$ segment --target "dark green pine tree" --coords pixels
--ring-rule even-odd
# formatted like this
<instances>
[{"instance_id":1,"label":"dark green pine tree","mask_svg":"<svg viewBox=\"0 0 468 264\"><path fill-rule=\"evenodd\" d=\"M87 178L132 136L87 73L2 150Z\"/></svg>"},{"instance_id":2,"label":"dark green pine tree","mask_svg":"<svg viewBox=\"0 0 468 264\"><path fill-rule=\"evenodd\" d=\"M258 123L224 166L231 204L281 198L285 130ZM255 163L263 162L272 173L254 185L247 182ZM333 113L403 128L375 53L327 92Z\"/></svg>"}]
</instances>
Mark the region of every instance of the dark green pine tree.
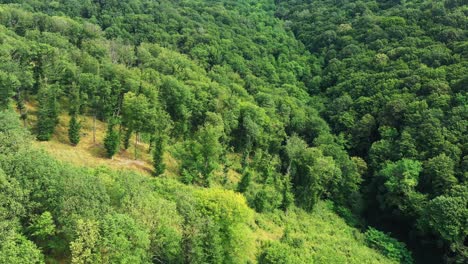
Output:
<instances>
[{"instance_id":1,"label":"dark green pine tree","mask_svg":"<svg viewBox=\"0 0 468 264\"><path fill-rule=\"evenodd\" d=\"M154 168L155 170L153 175L158 176L164 173L166 167L164 161L163 162L163 157L165 145L165 140L163 136L159 136L155 138L154 142L153 159Z\"/></svg>"},{"instance_id":2,"label":"dark green pine tree","mask_svg":"<svg viewBox=\"0 0 468 264\"><path fill-rule=\"evenodd\" d=\"M104 144L106 151L108 157L111 158L116 154L119 148L119 144L120 138L118 132L114 130L115 122L116 121L110 121L108 125L108 127L106 135L104 140Z\"/></svg>"},{"instance_id":3,"label":"dark green pine tree","mask_svg":"<svg viewBox=\"0 0 468 264\"><path fill-rule=\"evenodd\" d=\"M252 172L248 169L246 169L241 179L241 180L238 185L238 191L242 193L246 192L252 180Z\"/></svg>"},{"instance_id":4,"label":"dark green pine tree","mask_svg":"<svg viewBox=\"0 0 468 264\"><path fill-rule=\"evenodd\" d=\"M69 124L68 136L69 136L70 143L75 146L79 143L80 139L80 133L81 125L79 121L77 119L76 114L72 114Z\"/></svg>"},{"instance_id":5,"label":"dark green pine tree","mask_svg":"<svg viewBox=\"0 0 468 264\"><path fill-rule=\"evenodd\" d=\"M0 110L2 110L8 108L11 97L14 95L14 90L19 86L19 82L15 76L11 74L8 74L2 71L0 71Z\"/></svg>"},{"instance_id":6,"label":"dark green pine tree","mask_svg":"<svg viewBox=\"0 0 468 264\"><path fill-rule=\"evenodd\" d=\"M71 105L70 112L71 118L69 122L69 127L68 134L70 143L75 146L79 143L80 139L80 133L81 125L77 118L77 115L81 106L80 105L80 100L79 91L75 83L73 83L72 88L70 93L71 99L70 101Z\"/></svg>"},{"instance_id":7,"label":"dark green pine tree","mask_svg":"<svg viewBox=\"0 0 468 264\"><path fill-rule=\"evenodd\" d=\"M132 130L127 128L124 133L123 141L124 145L124 149L127 150L129 148L130 144L130 139L133 131Z\"/></svg>"},{"instance_id":8,"label":"dark green pine tree","mask_svg":"<svg viewBox=\"0 0 468 264\"><path fill-rule=\"evenodd\" d=\"M39 107L38 105L37 125L36 129L37 133L37 139L41 141L49 141L59 120L58 115L59 111L57 99L57 94L56 90L52 87L47 85L41 85L41 87L38 96Z\"/></svg>"}]
</instances>

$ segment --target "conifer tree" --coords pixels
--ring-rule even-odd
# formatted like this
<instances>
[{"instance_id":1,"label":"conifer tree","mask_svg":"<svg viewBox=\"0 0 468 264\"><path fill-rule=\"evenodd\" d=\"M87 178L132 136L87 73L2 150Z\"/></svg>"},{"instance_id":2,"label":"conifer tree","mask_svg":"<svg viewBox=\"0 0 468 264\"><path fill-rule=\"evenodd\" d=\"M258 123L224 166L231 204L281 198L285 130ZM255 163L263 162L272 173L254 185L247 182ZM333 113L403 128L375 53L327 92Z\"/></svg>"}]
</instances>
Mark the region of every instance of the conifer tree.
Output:
<instances>
[{"instance_id":1,"label":"conifer tree","mask_svg":"<svg viewBox=\"0 0 468 264\"><path fill-rule=\"evenodd\" d=\"M69 136L70 143L75 146L79 143L80 139L80 132L81 126L78 120L77 119L76 114L73 114L71 117L69 124L68 136Z\"/></svg>"},{"instance_id":2,"label":"conifer tree","mask_svg":"<svg viewBox=\"0 0 468 264\"><path fill-rule=\"evenodd\" d=\"M116 121L110 121L108 125L106 136L104 140L104 144L106 151L108 157L111 158L117 153L119 147L119 143L120 139L118 132L114 130L115 122Z\"/></svg>"},{"instance_id":3,"label":"conifer tree","mask_svg":"<svg viewBox=\"0 0 468 264\"><path fill-rule=\"evenodd\" d=\"M19 82L15 76L11 74L8 74L2 71L0 71L0 109L4 109L7 108L11 98L14 94L14 90L18 85L19 87Z\"/></svg>"},{"instance_id":4,"label":"conifer tree","mask_svg":"<svg viewBox=\"0 0 468 264\"><path fill-rule=\"evenodd\" d=\"M81 125L79 121L77 119L77 115L79 111L80 107L80 103L79 92L74 82L73 84L71 94L72 97L71 102L71 107L70 112L71 118L69 122L69 128L68 133L69 139L71 144L75 146L79 143L80 139L80 133Z\"/></svg>"},{"instance_id":5,"label":"conifer tree","mask_svg":"<svg viewBox=\"0 0 468 264\"><path fill-rule=\"evenodd\" d=\"M49 141L54 131L55 127L58 123L58 112L59 112L55 89L52 87L47 85L43 85L40 90L38 95L39 100L37 125L37 139L41 141Z\"/></svg>"},{"instance_id":6,"label":"conifer tree","mask_svg":"<svg viewBox=\"0 0 468 264\"><path fill-rule=\"evenodd\" d=\"M246 169L241 179L241 180L238 185L238 191L242 193L244 193L248 188L252 180L252 172L248 169Z\"/></svg>"},{"instance_id":7,"label":"conifer tree","mask_svg":"<svg viewBox=\"0 0 468 264\"><path fill-rule=\"evenodd\" d=\"M130 139L133 131L132 130L127 128L126 130L125 128L123 140L124 148L126 151L129 148L130 144Z\"/></svg>"},{"instance_id":8,"label":"conifer tree","mask_svg":"<svg viewBox=\"0 0 468 264\"><path fill-rule=\"evenodd\" d=\"M166 167L163 160L163 157L165 145L165 138L162 136L158 136L160 137L156 137L154 141L153 160L155 170L154 172L155 176L158 176L164 173Z\"/></svg>"}]
</instances>

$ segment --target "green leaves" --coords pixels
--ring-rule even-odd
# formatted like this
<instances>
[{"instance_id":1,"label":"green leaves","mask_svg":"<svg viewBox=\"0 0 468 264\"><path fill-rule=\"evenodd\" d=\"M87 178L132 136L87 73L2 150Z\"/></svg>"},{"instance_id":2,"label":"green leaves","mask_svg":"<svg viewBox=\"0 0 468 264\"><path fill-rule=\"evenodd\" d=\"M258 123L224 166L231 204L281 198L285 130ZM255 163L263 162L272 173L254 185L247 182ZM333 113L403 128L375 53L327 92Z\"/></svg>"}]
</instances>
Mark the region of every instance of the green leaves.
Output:
<instances>
[{"instance_id":1,"label":"green leaves","mask_svg":"<svg viewBox=\"0 0 468 264\"><path fill-rule=\"evenodd\" d=\"M113 122L115 121L111 121L108 125L107 131L106 135L104 139L104 145L108 157L111 158L118 152L120 143L120 136L118 132L114 129L115 124Z\"/></svg>"},{"instance_id":2,"label":"green leaves","mask_svg":"<svg viewBox=\"0 0 468 264\"><path fill-rule=\"evenodd\" d=\"M77 119L76 114L72 115L69 124L68 133L69 139L71 144L75 146L79 143L80 139L80 133L81 125L79 121Z\"/></svg>"},{"instance_id":3,"label":"green leaves","mask_svg":"<svg viewBox=\"0 0 468 264\"><path fill-rule=\"evenodd\" d=\"M461 259L464 257L466 246L463 244L468 234L468 198L468 191L466 185L459 185L454 187L446 194L437 197L428 202L419 221L419 227L423 230L428 231L437 235L446 243L449 245L450 250L458 255L454 260Z\"/></svg>"},{"instance_id":4,"label":"green leaves","mask_svg":"<svg viewBox=\"0 0 468 264\"><path fill-rule=\"evenodd\" d=\"M424 170L423 172L425 176L425 185L431 188L431 193L434 197L440 195L447 193L458 181L454 174L454 161L444 154L440 154L424 163Z\"/></svg>"},{"instance_id":5,"label":"green leaves","mask_svg":"<svg viewBox=\"0 0 468 264\"><path fill-rule=\"evenodd\" d=\"M51 138L54 131L55 127L58 123L59 106L57 100L58 95L58 91L56 86L50 86L46 84L40 88L38 102L39 100L39 107L37 116L38 120L36 127L37 133L37 139L41 141L47 141Z\"/></svg>"},{"instance_id":6,"label":"green leaves","mask_svg":"<svg viewBox=\"0 0 468 264\"><path fill-rule=\"evenodd\" d=\"M251 230L248 226L253 220L253 211L247 205L245 199L242 195L220 189L215 188L206 190L195 192L198 202L197 206L200 210L200 214L207 217L212 223L212 228L217 228L211 231L213 235L219 236L218 246L220 251L220 261L224 263L245 263L248 259L252 257L255 252L255 248Z\"/></svg>"},{"instance_id":7,"label":"green leaves","mask_svg":"<svg viewBox=\"0 0 468 264\"><path fill-rule=\"evenodd\" d=\"M374 228L369 227L365 234L365 238L370 247L375 248L383 254L391 259L396 261L400 263L409 264L414 263L413 259L405 244Z\"/></svg>"},{"instance_id":8,"label":"green leaves","mask_svg":"<svg viewBox=\"0 0 468 264\"><path fill-rule=\"evenodd\" d=\"M293 184L293 189L296 195L296 201L298 205L310 211L320 198L330 197L330 194L337 191L336 188L342 176L340 168L336 164L333 158L324 156L321 150L317 148L309 148L305 142L296 136L292 136L288 141L286 148L289 160L288 172L290 173Z\"/></svg>"},{"instance_id":9,"label":"green leaves","mask_svg":"<svg viewBox=\"0 0 468 264\"><path fill-rule=\"evenodd\" d=\"M11 74L9 74L0 70L0 110L2 110L8 108L10 100L13 96L15 93L17 88L20 84L20 83L15 75Z\"/></svg>"},{"instance_id":10,"label":"green leaves","mask_svg":"<svg viewBox=\"0 0 468 264\"><path fill-rule=\"evenodd\" d=\"M46 211L32 220L32 222L29 228L29 232L31 232L31 236L43 241L49 237L54 235L56 228L54 221L50 212Z\"/></svg>"},{"instance_id":11,"label":"green leaves","mask_svg":"<svg viewBox=\"0 0 468 264\"><path fill-rule=\"evenodd\" d=\"M154 176L158 176L164 173L166 167L163 158L164 153L166 145L166 140L164 135L155 136L155 138L153 141L154 143L153 157L154 169L155 167Z\"/></svg>"},{"instance_id":12,"label":"green leaves","mask_svg":"<svg viewBox=\"0 0 468 264\"><path fill-rule=\"evenodd\" d=\"M32 242L28 240L23 236L19 234L14 234L3 239L0 243L0 263L23 263L40 264L44 263L44 257L41 252L39 248Z\"/></svg>"},{"instance_id":13,"label":"green leaves","mask_svg":"<svg viewBox=\"0 0 468 264\"><path fill-rule=\"evenodd\" d=\"M87 221L80 219L77 221L76 234L76 239L70 243L71 259L71 264L78 264L93 263L99 261L99 249L97 246L100 238L99 229L98 223L94 221Z\"/></svg>"},{"instance_id":14,"label":"green leaves","mask_svg":"<svg viewBox=\"0 0 468 264\"><path fill-rule=\"evenodd\" d=\"M139 225L130 217L124 214L112 214L104 217L101 223L101 238L98 244L100 248L102 262L107 263L149 263L150 261L149 249L150 243L148 231Z\"/></svg>"},{"instance_id":15,"label":"green leaves","mask_svg":"<svg viewBox=\"0 0 468 264\"><path fill-rule=\"evenodd\" d=\"M206 187L210 186L215 172L221 168L220 160L224 147L221 143L221 139L224 135L222 120L219 115L212 113L208 113L207 121L205 125L201 127L195 134L193 139L185 141L184 144L180 146L176 153L178 157L182 162L181 166L183 179L182 180L187 183L195 183Z\"/></svg>"}]
</instances>

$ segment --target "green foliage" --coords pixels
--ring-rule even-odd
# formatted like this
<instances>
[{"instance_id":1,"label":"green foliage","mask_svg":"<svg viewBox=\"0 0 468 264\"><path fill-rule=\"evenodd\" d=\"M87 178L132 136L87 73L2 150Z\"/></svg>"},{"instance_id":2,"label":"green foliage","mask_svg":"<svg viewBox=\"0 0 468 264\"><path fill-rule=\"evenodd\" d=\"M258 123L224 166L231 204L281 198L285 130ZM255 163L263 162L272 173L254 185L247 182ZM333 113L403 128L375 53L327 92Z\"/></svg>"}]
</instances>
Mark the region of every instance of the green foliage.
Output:
<instances>
[{"instance_id":1,"label":"green foliage","mask_svg":"<svg viewBox=\"0 0 468 264\"><path fill-rule=\"evenodd\" d=\"M291 180L288 174L286 176L283 181L283 198L281 207L285 212L289 208L294 204L294 195L293 193Z\"/></svg>"},{"instance_id":2,"label":"green foliage","mask_svg":"<svg viewBox=\"0 0 468 264\"><path fill-rule=\"evenodd\" d=\"M369 246L376 249L384 255L400 263L413 263L413 259L410 252L409 252L404 243L400 242L386 234L380 231L370 227L365 233L366 242L370 245Z\"/></svg>"},{"instance_id":3,"label":"green foliage","mask_svg":"<svg viewBox=\"0 0 468 264\"><path fill-rule=\"evenodd\" d=\"M114 124L110 123L108 126L106 135L104 139L104 146L106 150L107 156L108 158L112 158L118 151L119 149L119 145L120 137L117 131L114 130Z\"/></svg>"},{"instance_id":4,"label":"green foliage","mask_svg":"<svg viewBox=\"0 0 468 264\"><path fill-rule=\"evenodd\" d=\"M250 203L253 208L258 212L270 212L282 206L282 198L281 194L276 187L272 184L265 184L262 186L257 186L258 190L255 191L255 195Z\"/></svg>"},{"instance_id":5,"label":"green foliage","mask_svg":"<svg viewBox=\"0 0 468 264\"><path fill-rule=\"evenodd\" d=\"M16 90L16 89L20 84L15 75L6 73L0 70L0 109L2 110L8 107L10 100L14 94Z\"/></svg>"},{"instance_id":6,"label":"green foliage","mask_svg":"<svg viewBox=\"0 0 468 264\"><path fill-rule=\"evenodd\" d=\"M0 243L0 263L31 263L36 264L45 263L44 258L39 248L32 242L28 240L23 236L18 234L13 235L2 239Z\"/></svg>"},{"instance_id":7,"label":"green foliage","mask_svg":"<svg viewBox=\"0 0 468 264\"><path fill-rule=\"evenodd\" d=\"M313 207L321 197L327 197L334 187L334 182L338 182L338 180L341 176L341 171L336 165L333 158L323 156L322 150L315 148L309 148L304 141L294 136L288 140L286 151L290 160L288 170L290 171L296 197L296 201L300 207L301 206L308 210L312 210Z\"/></svg>"},{"instance_id":8,"label":"green foliage","mask_svg":"<svg viewBox=\"0 0 468 264\"><path fill-rule=\"evenodd\" d=\"M237 190L242 193L244 193L248 188L251 183L252 179L252 172L248 170L246 170L243 174L241 180L238 185Z\"/></svg>"},{"instance_id":9,"label":"green foliage","mask_svg":"<svg viewBox=\"0 0 468 264\"><path fill-rule=\"evenodd\" d=\"M467 197L468 191L466 185L464 186L454 186L448 194L439 196L428 202L421 218L420 225L423 230L430 230L438 236L449 245L451 251L457 253L459 259L463 259L466 249L466 245L463 244L468 234L467 232L468 202Z\"/></svg>"},{"instance_id":10,"label":"green foliage","mask_svg":"<svg viewBox=\"0 0 468 264\"><path fill-rule=\"evenodd\" d=\"M123 214L114 214L105 216L101 224L101 238L99 242L101 253L102 262L107 263L149 263L150 257L148 253L150 244L147 230L136 224L134 220L128 216Z\"/></svg>"},{"instance_id":11,"label":"green foliage","mask_svg":"<svg viewBox=\"0 0 468 264\"><path fill-rule=\"evenodd\" d=\"M176 154L182 162L181 166L182 170L183 181L186 183L195 183L204 186L210 186L213 180L214 172L220 168L220 160L223 149L223 145L221 144L220 140L223 135L223 126L222 121L218 115L212 114L208 116L207 123L195 133L193 140L187 141L181 147Z\"/></svg>"},{"instance_id":12,"label":"green foliage","mask_svg":"<svg viewBox=\"0 0 468 264\"><path fill-rule=\"evenodd\" d=\"M98 261L100 252L97 249L97 244L100 238L97 222L87 221L80 219L77 221L76 232L76 239L70 244L71 258L71 263L75 264L94 263Z\"/></svg>"},{"instance_id":13,"label":"green foliage","mask_svg":"<svg viewBox=\"0 0 468 264\"><path fill-rule=\"evenodd\" d=\"M442 154L428 160L424 165L424 166L423 174L424 172L426 186L430 186L432 189L430 193L436 196L444 194L448 192L458 181L454 174L454 161L444 154Z\"/></svg>"},{"instance_id":14,"label":"green foliage","mask_svg":"<svg viewBox=\"0 0 468 264\"><path fill-rule=\"evenodd\" d=\"M276 171L280 164L278 156L273 156L265 152L258 150L252 158L250 165L249 163L250 168L247 168L244 173L250 173L250 182L246 187L244 193L250 206L258 212L270 212L279 209L285 210L285 195L287 195L286 199L292 198L290 190L287 190L288 186L287 178ZM240 183L244 184L241 179Z\"/></svg>"},{"instance_id":15,"label":"green foliage","mask_svg":"<svg viewBox=\"0 0 468 264\"><path fill-rule=\"evenodd\" d=\"M0 154L0 252L0 259L9 263L43 263L43 258L36 244L40 246L49 261L58 261L66 257L73 263L149 263L153 262L174 263L247 263L262 259L266 261L292 261L296 263L306 263L347 259L349 250L355 254L356 263L373 259L385 264L387 260L361 244L357 244L345 223L320 204L314 208L321 215L312 215L291 206L287 215L278 210L268 215L257 214L248 207L245 197L241 194L219 188L201 188L184 185L174 180L161 177L154 178L126 171L115 172L106 168L84 169L57 162L45 154L31 149L28 143ZM272 219L279 224L288 226L287 235L259 251L255 243L263 238L261 234L268 231L259 218ZM263 164L270 156L257 154L252 167L261 170L270 170L273 174L266 178L280 176L270 169L270 163ZM1 130L12 129L3 133L20 130L16 114L12 119L0 119L5 125ZM333 234L335 241L319 239L325 223L327 227L325 234ZM329 246L338 241L342 243L338 248L354 245L352 249L346 248L338 253ZM313 252L316 248L309 238L314 236L320 248L316 255L302 253ZM280 195L276 206L280 206L283 199ZM348 230L344 233L333 231L338 226L338 230ZM251 183L256 185L261 179L257 179ZM20 234L22 230L31 240ZM300 234L300 240L293 238Z\"/></svg>"},{"instance_id":16,"label":"green foliage","mask_svg":"<svg viewBox=\"0 0 468 264\"><path fill-rule=\"evenodd\" d=\"M253 222L253 211L247 205L243 196L232 192L219 189L210 189L205 191L195 193L198 202L197 206L201 215L206 216L208 221L206 227L208 237L204 238L204 234L200 232L201 237L194 238L200 241L193 241L199 243L203 241L211 241L215 247L213 251L214 258L210 259L211 252L206 252L208 258L203 261L204 258L197 260L196 257L195 262L208 262L212 263L216 262L229 263L244 263L254 256L255 252L254 240L250 228L247 226ZM211 248L208 244L208 248Z\"/></svg>"},{"instance_id":17,"label":"green foliage","mask_svg":"<svg viewBox=\"0 0 468 264\"><path fill-rule=\"evenodd\" d=\"M467 66L466 54L460 47L466 43L466 28L461 26L467 22L463 14L467 9L458 1L368 1L277 1L277 15L287 21L287 26L317 59L321 71L314 86L314 94L320 94L324 99L324 116L335 134L341 134L346 141L346 149L351 155L360 157L369 162L363 194L367 201L382 200L382 193L389 189L396 192L393 207L371 202L366 205L372 221L384 226L412 231L424 210L425 197L433 198L446 195L449 190L462 179L457 175L463 175L464 168L459 165L466 151L466 124L459 110L466 108L466 101L455 98L465 98L466 94L458 84L465 83L466 73L461 69ZM381 183L381 173L388 165L403 159L410 159L421 163L423 167L420 176L408 171L405 184L394 182ZM434 252L440 245L433 232L426 230L421 234L412 237L412 244L425 245L422 251ZM443 257L439 253L439 257L430 257L421 261L442 262ZM453 255L445 243L446 256ZM420 241L432 241L427 244Z\"/></svg>"},{"instance_id":18,"label":"green foliage","mask_svg":"<svg viewBox=\"0 0 468 264\"><path fill-rule=\"evenodd\" d=\"M51 138L54 131L55 127L58 123L58 114L57 91L51 86L46 85L41 87L39 95L39 103L37 129L37 139L41 141L47 141Z\"/></svg>"},{"instance_id":19,"label":"green foliage","mask_svg":"<svg viewBox=\"0 0 468 264\"><path fill-rule=\"evenodd\" d=\"M182 237L184 233L183 220L184 220L178 210L176 203L155 193L153 189L153 184L147 181L147 177L139 175L124 175L117 176L119 184L113 196L121 197L121 211L130 215L139 224L148 230L150 241L150 250L152 259L163 262L176 263L180 263L186 253L182 249Z\"/></svg>"},{"instance_id":20,"label":"green foliage","mask_svg":"<svg viewBox=\"0 0 468 264\"><path fill-rule=\"evenodd\" d=\"M79 143L80 139L80 131L81 127L80 123L77 119L76 115L72 115L72 116L69 123L68 133L69 139L71 144L76 146Z\"/></svg>"},{"instance_id":21,"label":"green foliage","mask_svg":"<svg viewBox=\"0 0 468 264\"><path fill-rule=\"evenodd\" d=\"M164 173L166 166L164 162L163 157L164 152L166 143L165 140L163 136L158 136L160 137L156 137L154 141L153 160L155 170L154 172L155 176L158 176Z\"/></svg>"},{"instance_id":22,"label":"green foliage","mask_svg":"<svg viewBox=\"0 0 468 264\"><path fill-rule=\"evenodd\" d=\"M398 263L398 262L384 256L366 245L364 234L360 233L357 229L352 228L347 225L344 220L337 216L331 209L334 206L329 202L320 201L314 208L313 212L309 213L296 208L292 208L285 213L270 213L258 215L256 221L259 226L265 226L270 227L272 221L281 227L282 230L280 239L269 239L262 245L260 253L257 258L259 263L354 263Z\"/></svg>"},{"instance_id":23,"label":"green foliage","mask_svg":"<svg viewBox=\"0 0 468 264\"><path fill-rule=\"evenodd\" d=\"M41 240L43 240L50 236L54 235L56 227L53 220L52 216L50 212L46 211L40 215L33 219L33 220L29 228L30 233L31 231L31 236L35 237Z\"/></svg>"},{"instance_id":24,"label":"green foliage","mask_svg":"<svg viewBox=\"0 0 468 264\"><path fill-rule=\"evenodd\" d=\"M23 146L29 142L30 138L29 134L20 124L18 116L14 111L10 110L0 110L0 154L7 154L16 151Z\"/></svg>"},{"instance_id":25,"label":"green foliage","mask_svg":"<svg viewBox=\"0 0 468 264\"><path fill-rule=\"evenodd\" d=\"M301 263L303 262L300 257L297 256L292 253L293 249L286 245L278 242L274 242L268 244L263 251L259 258L259 263L264 264L290 264Z\"/></svg>"},{"instance_id":26,"label":"green foliage","mask_svg":"<svg viewBox=\"0 0 468 264\"><path fill-rule=\"evenodd\" d=\"M17 224L16 220L20 217L24 216L26 212L25 204L27 203L26 195L24 194L24 190L22 189L17 181L7 176L4 171L0 169L0 236L0 240L5 242L8 236L16 236L15 229L17 228Z\"/></svg>"},{"instance_id":27,"label":"green foliage","mask_svg":"<svg viewBox=\"0 0 468 264\"><path fill-rule=\"evenodd\" d=\"M142 238L149 232L149 246L123 243L122 248L150 250L154 262L216 262L245 261L226 257L222 225L214 218L187 213L199 203L188 190L187 205L150 195L138 206L129 206L137 192L128 190L112 173L101 170L91 172L65 167L49 160L43 153L27 149L29 136L14 119L19 117L5 110L15 100L25 128L34 125L37 140L49 140L53 135L60 109L70 112L69 139L75 146L79 141L79 115L88 115L109 123L104 143L109 158L118 153L121 133L124 148L128 150L132 133L135 137L135 160L139 142L151 144L156 176L164 173L163 157L169 157L172 165L167 167L183 182L207 187L217 185L230 189L237 187L252 208L263 213L294 210L293 204L312 212L321 199L333 200L337 211L348 220L361 223L361 213L380 228L397 229L410 234L408 244L438 255L421 261L461 260L466 256L466 248L461 241L466 228L462 222L464 200L451 192L466 186L468 124L466 92L467 78L466 7L460 0L434 1L301 1L242 0L152 1L81 1L3 0L0 6L0 162L4 173L5 208L6 227L29 224L44 212L50 212L57 229L47 245L32 237L50 255L65 256L65 246L76 239L74 231L79 218L96 224L101 242L103 234L121 240L121 236L100 230L107 222L136 233ZM295 248L307 239L289 239L284 235L287 246L274 243L265 246L264 261L288 262L301 254L281 252ZM156 222L169 223L149 203L161 205L168 214L184 223L165 229ZM352 262L326 251L316 262ZM138 253L118 256L113 261L147 261ZM444 222L440 210L448 210L453 225ZM93 250L77 262L94 262ZM17 233L31 236L23 226ZM151 214L158 215L153 222L148 219ZM118 131L113 120L121 121ZM131 226L124 225L121 219L127 219ZM97 241L92 247L102 247ZM62 173L71 183L62 179Z\"/></svg>"},{"instance_id":28,"label":"green foliage","mask_svg":"<svg viewBox=\"0 0 468 264\"><path fill-rule=\"evenodd\" d=\"M380 171L379 175L382 179L384 185L379 187L380 192L379 201L382 208L394 208L406 215L414 215L420 212L421 201L424 196L416 191L416 187L418 183L419 177L422 167L420 162L407 159L404 159L397 162L388 164Z\"/></svg>"}]
</instances>

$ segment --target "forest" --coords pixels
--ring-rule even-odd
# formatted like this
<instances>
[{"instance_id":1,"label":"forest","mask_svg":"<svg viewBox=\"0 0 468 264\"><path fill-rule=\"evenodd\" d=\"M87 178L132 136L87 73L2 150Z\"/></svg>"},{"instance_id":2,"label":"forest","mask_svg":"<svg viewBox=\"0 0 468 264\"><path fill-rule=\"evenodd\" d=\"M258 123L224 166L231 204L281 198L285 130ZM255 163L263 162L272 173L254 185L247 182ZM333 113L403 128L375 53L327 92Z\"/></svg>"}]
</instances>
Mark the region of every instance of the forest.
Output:
<instances>
[{"instance_id":1,"label":"forest","mask_svg":"<svg viewBox=\"0 0 468 264\"><path fill-rule=\"evenodd\" d=\"M0 0L0 263L286 263L467 263L468 255L468 6L465 0L176 0Z\"/></svg>"}]
</instances>

